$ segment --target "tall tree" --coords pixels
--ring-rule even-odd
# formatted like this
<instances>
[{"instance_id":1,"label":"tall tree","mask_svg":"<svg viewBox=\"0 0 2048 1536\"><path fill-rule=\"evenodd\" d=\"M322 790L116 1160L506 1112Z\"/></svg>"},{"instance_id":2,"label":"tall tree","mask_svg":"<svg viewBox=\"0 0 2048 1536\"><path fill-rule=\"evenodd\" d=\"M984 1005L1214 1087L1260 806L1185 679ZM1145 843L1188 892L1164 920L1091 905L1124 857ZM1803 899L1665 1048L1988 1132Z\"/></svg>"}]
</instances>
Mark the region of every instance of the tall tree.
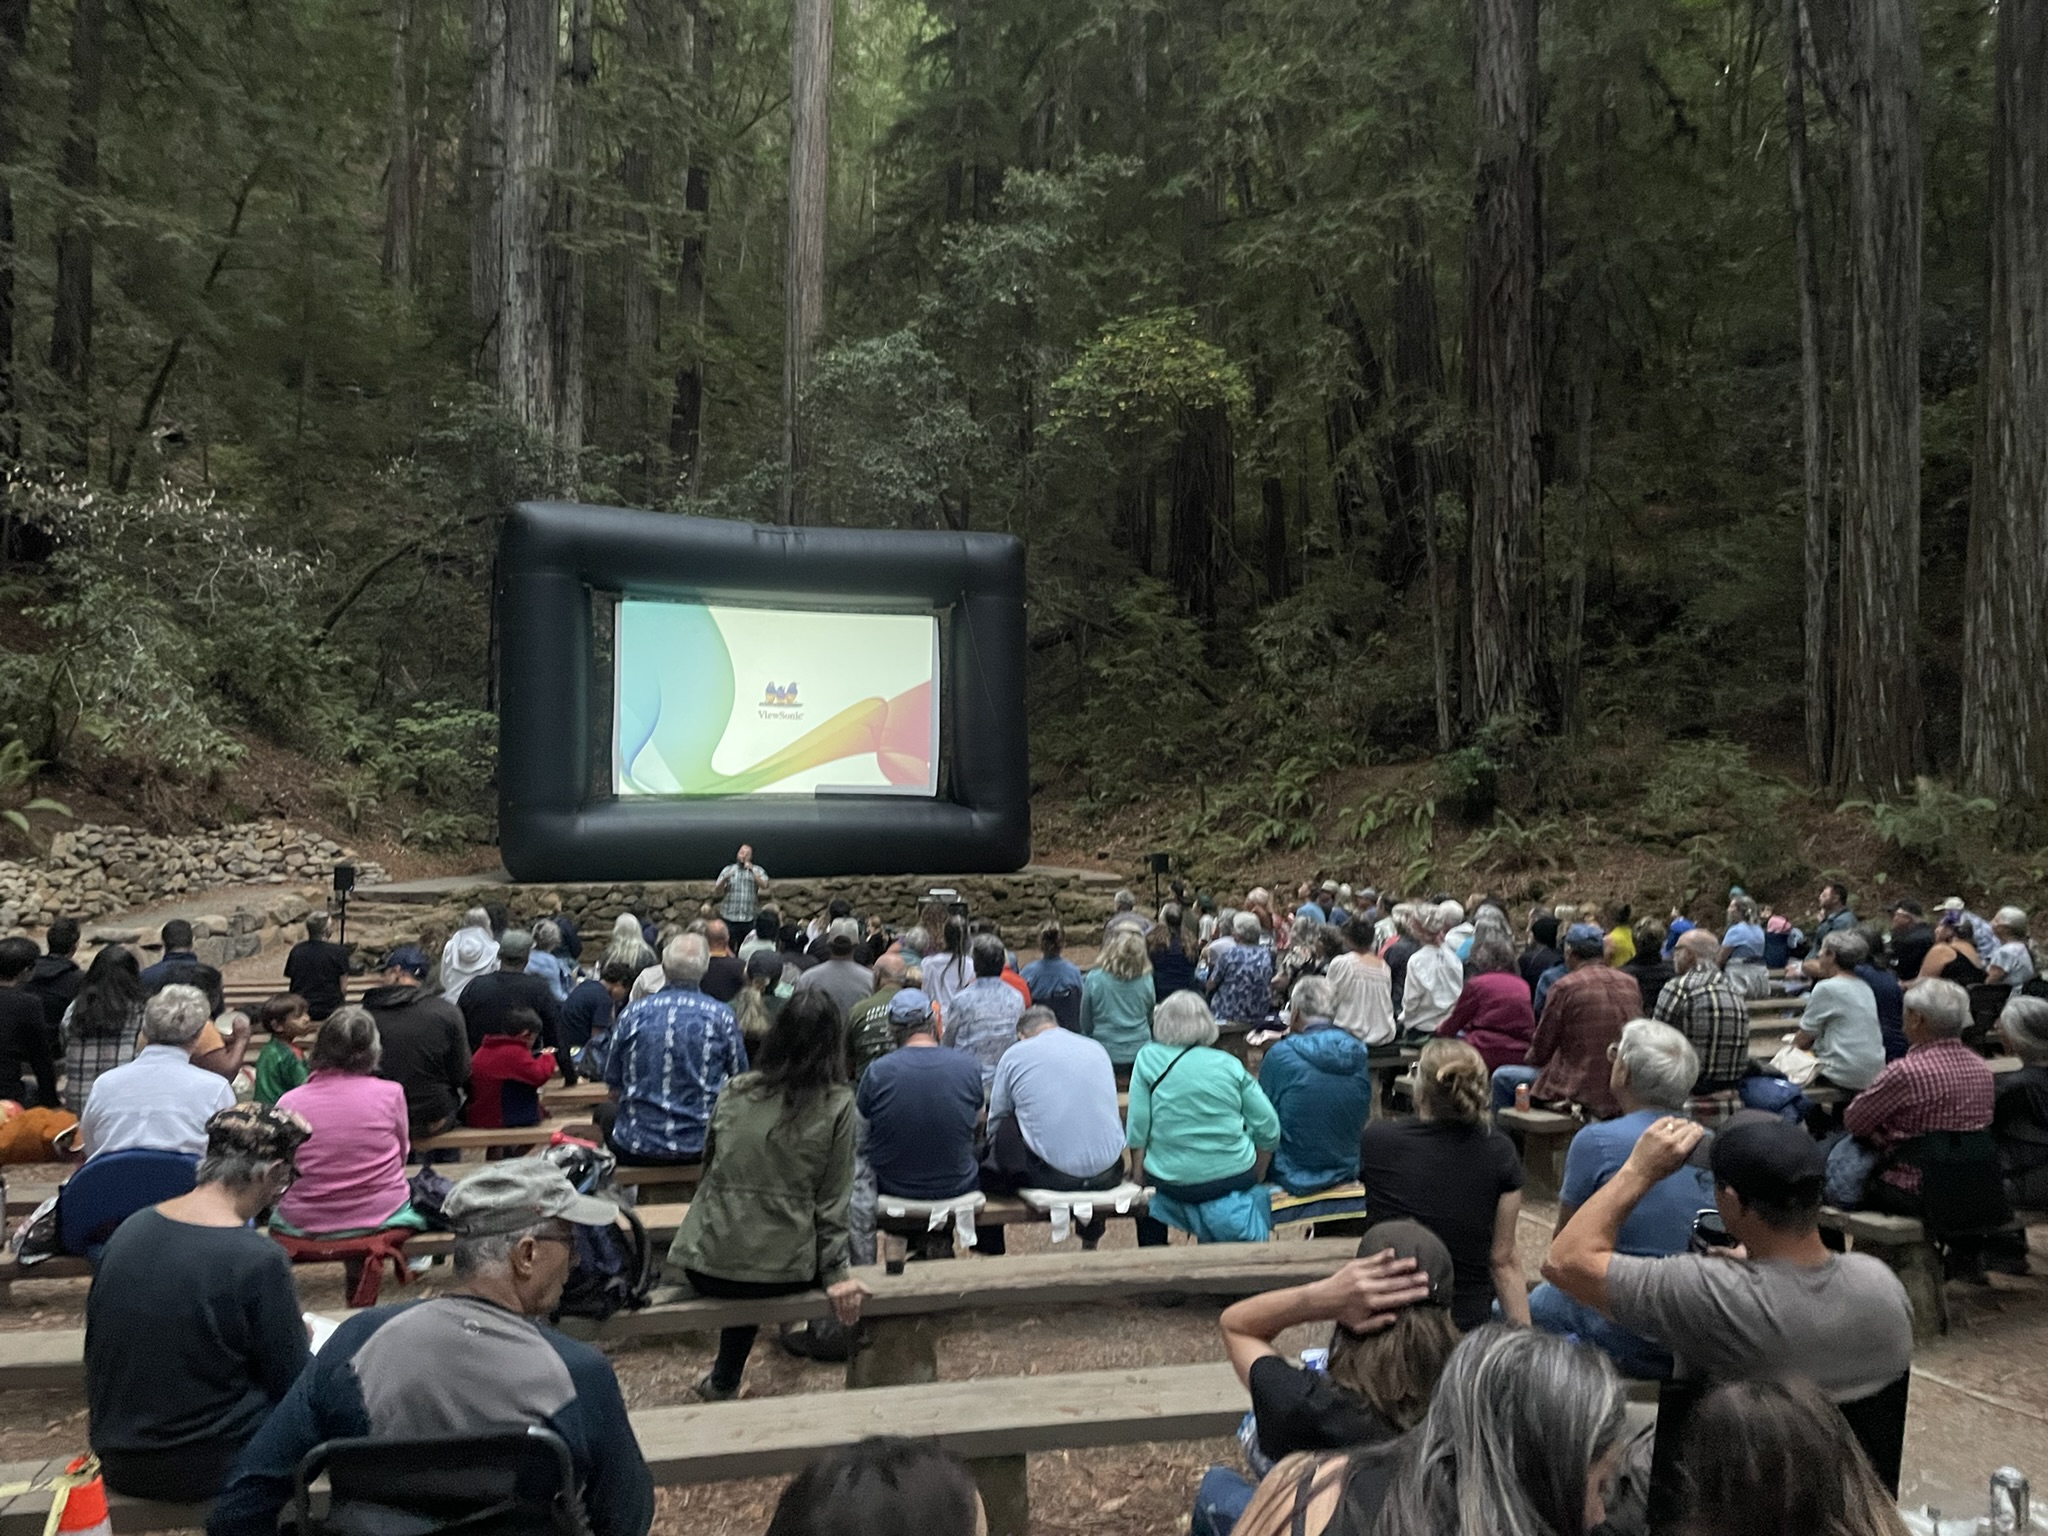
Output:
<instances>
[{"instance_id":1,"label":"tall tree","mask_svg":"<svg viewBox=\"0 0 2048 1536\"><path fill-rule=\"evenodd\" d=\"M385 22L389 35L390 61L387 99L385 208L386 214L382 270L385 283L401 290L410 288L415 229L415 200L416 186L413 117L410 84L410 40L413 0L386 0Z\"/></svg>"},{"instance_id":2,"label":"tall tree","mask_svg":"<svg viewBox=\"0 0 2048 1536\"><path fill-rule=\"evenodd\" d=\"M15 224L11 182L5 172L19 150L21 138L16 122L19 86L16 71L27 50L29 0L0 0L0 460L17 461L22 450L15 355ZM0 566L8 557L5 523L0 521Z\"/></svg>"},{"instance_id":3,"label":"tall tree","mask_svg":"<svg viewBox=\"0 0 2048 1536\"><path fill-rule=\"evenodd\" d=\"M802 398L809 375L810 355L824 324L826 242L829 184L829 113L833 43L833 0L792 0L789 195L785 281L784 427L783 518L787 523L801 522L803 511L798 483L804 460Z\"/></svg>"},{"instance_id":4,"label":"tall tree","mask_svg":"<svg viewBox=\"0 0 2048 1536\"><path fill-rule=\"evenodd\" d=\"M1472 694L1466 711L1473 722L1521 709L1535 701L1541 652L1540 563L1536 538L1541 492L1536 440L1539 427L1540 377L1536 354L1538 263L1537 143L1538 111L1538 0L1474 0L1475 98L1478 137L1473 218L1469 239L1468 358L1476 429L1471 510Z\"/></svg>"},{"instance_id":5,"label":"tall tree","mask_svg":"<svg viewBox=\"0 0 2048 1536\"><path fill-rule=\"evenodd\" d=\"M1877 794L1909 786L1922 759L1921 710L1913 636L1918 613L1920 522L1920 339L1922 172L1919 112L1920 48L1915 0L1858 0L1845 5L1850 129L1848 392L1834 767L1837 783Z\"/></svg>"},{"instance_id":6,"label":"tall tree","mask_svg":"<svg viewBox=\"0 0 2048 1536\"><path fill-rule=\"evenodd\" d=\"M503 259L505 238L504 159L502 101L507 0L470 0L469 35L470 102L467 123L465 164L470 236L469 286L471 314L477 337L474 373L495 385L497 380L504 281Z\"/></svg>"},{"instance_id":7,"label":"tall tree","mask_svg":"<svg viewBox=\"0 0 2048 1536\"><path fill-rule=\"evenodd\" d=\"M549 240L556 133L554 90L558 64L560 0L506 0L499 135L504 159L502 186L502 288L498 327L498 390L505 408L524 426L552 438L558 410L552 269Z\"/></svg>"},{"instance_id":8,"label":"tall tree","mask_svg":"<svg viewBox=\"0 0 2048 1536\"><path fill-rule=\"evenodd\" d=\"M710 180L708 136L702 124L708 122L714 63L715 19L709 0L684 0L690 19L690 63L698 126L692 134L684 188L685 227L681 243L677 280L677 304L686 330L682 360L677 366L670 419L669 448L684 492L694 498L703 491L703 429L706 383L705 353L706 273Z\"/></svg>"},{"instance_id":9,"label":"tall tree","mask_svg":"<svg viewBox=\"0 0 2048 1536\"><path fill-rule=\"evenodd\" d=\"M1822 326L1822 292L1808 177L1805 84L1808 72L1802 0L1783 0L1787 53L1785 81L1790 202L1795 237L1801 366L1804 562L1803 689L1808 772L1816 784L1828 781L1833 679L1828 671L1830 532L1829 484L1832 437L1828 419Z\"/></svg>"},{"instance_id":10,"label":"tall tree","mask_svg":"<svg viewBox=\"0 0 2048 1536\"><path fill-rule=\"evenodd\" d=\"M91 370L94 315L94 239L88 202L99 188L99 122L105 70L106 12L104 0L75 0L69 48L70 81L66 126L58 170L66 198L57 237L50 359L51 369L65 390L64 415L54 436L60 462L81 473L88 465L91 422Z\"/></svg>"},{"instance_id":11,"label":"tall tree","mask_svg":"<svg viewBox=\"0 0 2048 1536\"><path fill-rule=\"evenodd\" d=\"M2048 625L2041 608L2048 589L2048 0L2002 0L1998 8L1991 152L1988 287L1981 395L1982 420L1972 491L1963 664L1962 773L1969 787L2000 802L2008 820L2018 820L2048 780Z\"/></svg>"},{"instance_id":12,"label":"tall tree","mask_svg":"<svg viewBox=\"0 0 2048 1536\"><path fill-rule=\"evenodd\" d=\"M545 427L563 456L564 490L575 490L577 457L583 447L585 420L585 370L586 264L580 243L586 218L590 94L595 77L594 0L568 0L569 27L568 100L560 119L559 161L563 174L553 181L549 236L544 254L549 286L551 401Z\"/></svg>"}]
</instances>

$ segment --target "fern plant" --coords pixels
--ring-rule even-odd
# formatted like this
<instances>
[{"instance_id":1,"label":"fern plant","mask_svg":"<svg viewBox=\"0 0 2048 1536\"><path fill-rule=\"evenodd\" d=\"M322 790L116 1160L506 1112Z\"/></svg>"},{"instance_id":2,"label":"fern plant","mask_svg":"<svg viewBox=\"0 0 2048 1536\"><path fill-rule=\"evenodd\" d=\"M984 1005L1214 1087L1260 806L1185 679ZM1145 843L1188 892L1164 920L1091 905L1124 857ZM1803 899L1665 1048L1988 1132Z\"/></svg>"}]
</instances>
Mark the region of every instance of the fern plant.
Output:
<instances>
[{"instance_id":1,"label":"fern plant","mask_svg":"<svg viewBox=\"0 0 2048 1536\"><path fill-rule=\"evenodd\" d=\"M24 743L16 738L0 748L0 803L0 818L15 828L25 837L33 833L29 813L45 813L70 818L73 814L62 802L46 797L21 798L32 785L43 764L30 756Z\"/></svg>"}]
</instances>

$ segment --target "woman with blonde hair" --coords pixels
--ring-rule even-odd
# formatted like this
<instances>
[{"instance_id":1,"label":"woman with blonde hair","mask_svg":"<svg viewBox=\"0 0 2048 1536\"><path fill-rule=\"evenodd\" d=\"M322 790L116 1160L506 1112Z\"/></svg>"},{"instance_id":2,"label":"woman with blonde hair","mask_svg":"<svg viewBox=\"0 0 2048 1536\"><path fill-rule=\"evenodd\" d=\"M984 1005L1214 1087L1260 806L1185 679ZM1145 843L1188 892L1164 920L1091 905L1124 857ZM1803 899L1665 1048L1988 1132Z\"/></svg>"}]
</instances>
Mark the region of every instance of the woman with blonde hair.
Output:
<instances>
[{"instance_id":1,"label":"woman with blonde hair","mask_svg":"<svg viewBox=\"0 0 2048 1536\"><path fill-rule=\"evenodd\" d=\"M1423 1048L1416 1070L1416 1116L1373 1119L1362 1132L1360 1177L1367 1191L1369 1221L1412 1219L1435 1233L1452 1253L1456 1278L1453 1317L1463 1330L1476 1327L1488 1320L1497 1299L1504 1318L1526 1328L1530 1323L1527 1288L1516 1244L1524 1172L1511 1141L1489 1124L1490 1074L1480 1053L1461 1040L1433 1039Z\"/></svg>"},{"instance_id":2,"label":"woman with blonde hair","mask_svg":"<svg viewBox=\"0 0 2048 1536\"><path fill-rule=\"evenodd\" d=\"M1079 1033L1095 1038L1106 1050L1120 1077L1127 1077L1133 1062L1151 1039L1152 1015L1157 996L1145 939L1135 927L1121 926L1109 935L1098 957L1097 965L1084 976L1079 1015Z\"/></svg>"}]
</instances>

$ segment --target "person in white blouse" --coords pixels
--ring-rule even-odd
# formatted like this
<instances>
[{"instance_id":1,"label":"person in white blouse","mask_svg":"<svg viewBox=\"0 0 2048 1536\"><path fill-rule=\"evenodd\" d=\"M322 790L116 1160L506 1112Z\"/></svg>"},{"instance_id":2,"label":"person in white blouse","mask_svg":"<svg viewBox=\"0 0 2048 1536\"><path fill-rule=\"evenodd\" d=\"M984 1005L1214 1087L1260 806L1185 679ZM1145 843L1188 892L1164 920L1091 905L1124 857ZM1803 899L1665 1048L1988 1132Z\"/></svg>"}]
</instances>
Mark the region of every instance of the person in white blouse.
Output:
<instances>
[{"instance_id":1,"label":"person in white blouse","mask_svg":"<svg viewBox=\"0 0 2048 1536\"><path fill-rule=\"evenodd\" d=\"M1410 933L1420 947L1408 960L1403 996L1402 1027L1412 1036L1432 1036L1455 1004L1463 986L1463 964L1445 942L1445 935L1463 920L1463 910L1456 902L1448 901L1432 908L1424 907L1411 925Z\"/></svg>"}]
</instances>

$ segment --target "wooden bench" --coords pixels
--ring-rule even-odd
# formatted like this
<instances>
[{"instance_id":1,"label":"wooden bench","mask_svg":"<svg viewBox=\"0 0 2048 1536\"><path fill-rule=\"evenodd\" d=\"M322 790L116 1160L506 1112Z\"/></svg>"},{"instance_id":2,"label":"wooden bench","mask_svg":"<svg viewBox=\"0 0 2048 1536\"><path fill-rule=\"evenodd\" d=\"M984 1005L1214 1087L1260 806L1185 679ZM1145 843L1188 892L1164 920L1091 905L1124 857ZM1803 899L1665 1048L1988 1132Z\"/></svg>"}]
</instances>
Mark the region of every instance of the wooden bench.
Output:
<instances>
[{"instance_id":1,"label":"wooden bench","mask_svg":"<svg viewBox=\"0 0 2048 1536\"><path fill-rule=\"evenodd\" d=\"M1949 1330L1943 1263L1919 1219L1870 1211L1847 1211L1823 1205L1819 1220L1820 1228L1846 1236L1853 1251L1867 1253L1881 1260L1897 1274L1913 1306L1913 1327L1916 1343L1924 1343Z\"/></svg>"},{"instance_id":2,"label":"wooden bench","mask_svg":"<svg viewBox=\"0 0 2048 1536\"><path fill-rule=\"evenodd\" d=\"M1249 1403L1230 1366L1217 1363L877 1388L859 1392L810 1394L635 1411L629 1420L656 1483L671 1486L790 1474L825 1452L880 1433L929 1439L970 1462L982 1491L991 1536L1025 1536L1029 1520L1024 1459L1033 1452L1222 1437L1232 1432ZM118 1533L203 1526L205 1507L156 1504L109 1494L110 1516ZM29 1492L0 1502L0 1536L42 1536L51 1501L47 1492ZM64 1457L0 1466L0 1484L42 1480L62 1468Z\"/></svg>"},{"instance_id":3,"label":"wooden bench","mask_svg":"<svg viewBox=\"0 0 2048 1536\"><path fill-rule=\"evenodd\" d=\"M459 1127L412 1143L414 1153L450 1151L464 1152L502 1148L540 1148L548 1146L557 1132L595 1141L602 1141L596 1128L587 1118L570 1115L525 1127Z\"/></svg>"},{"instance_id":4,"label":"wooden bench","mask_svg":"<svg viewBox=\"0 0 2048 1536\"><path fill-rule=\"evenodd\" d=\"M1495 1112L1495 1125L1516 1141L1521 1153L1530 1193L1546 1199L1555 1199L1561 1187L1565 1157L1570 1143L1583 1123L1576 1116L1551 1110L1506 1108Z\"/></svg>"}]
</instances>

